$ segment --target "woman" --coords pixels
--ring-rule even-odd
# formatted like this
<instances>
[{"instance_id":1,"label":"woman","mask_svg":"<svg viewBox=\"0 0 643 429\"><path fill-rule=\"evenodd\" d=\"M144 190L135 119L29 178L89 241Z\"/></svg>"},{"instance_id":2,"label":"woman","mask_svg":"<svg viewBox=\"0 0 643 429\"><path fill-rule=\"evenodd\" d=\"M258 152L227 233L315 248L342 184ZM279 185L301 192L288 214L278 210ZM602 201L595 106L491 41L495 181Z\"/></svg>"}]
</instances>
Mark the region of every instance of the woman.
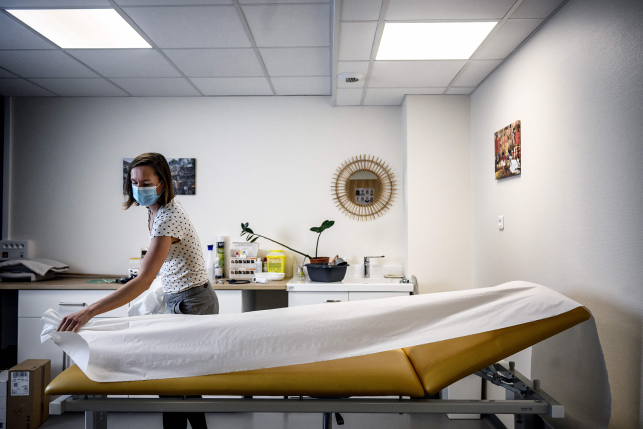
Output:
<instances>
[{"instance_id":1,"label":"woman","mask_svg":"<svg viewBox=\"0 0 643 429\"><path fill-rule=\"evenodd\" d=\"M147 253L141 263L138 276L130 281L108 296L88 306L82 310L64 317L57 330L77 332L91 318L127 304L149 288L152 282L160 271L165 298L165 314L217 314L219 310L218 299L207 277L202 248L197 234L182 205L174 199L173 185L169 166L164 156L157 153L145 153L135 158L129 167L125 185L127 200L124 204L124 210L134 205L146 206L148 210L148 227L151 239ZM188 418L193 429L206 428L204 413L163 413L164 429L186 428Z\"/></svg>"}]
</instances>

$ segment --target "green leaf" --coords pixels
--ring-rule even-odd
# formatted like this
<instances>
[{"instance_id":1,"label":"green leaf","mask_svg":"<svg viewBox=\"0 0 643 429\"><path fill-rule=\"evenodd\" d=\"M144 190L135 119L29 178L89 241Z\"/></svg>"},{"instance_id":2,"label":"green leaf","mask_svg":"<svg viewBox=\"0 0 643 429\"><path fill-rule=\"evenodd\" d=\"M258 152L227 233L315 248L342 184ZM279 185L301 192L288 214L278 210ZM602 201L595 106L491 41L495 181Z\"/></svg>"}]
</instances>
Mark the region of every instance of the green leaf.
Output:
<instances>
[{"instance_id":1,"label":"green leaf","mask_svg":"<svg viewBox=\"0 0 643 429\"><path fill-rule=\"evenodd\" d=\"M255 237L249 242L253 243L259 238L257 237Z\"/></svg>"},{"instance_id":2,"label":"green leaf","mask_svg":"<svg viewBox=\"0 0 643 429\"><path fill-rule=\"evenodd\" d=\"M249 228L248 229L247 227L245 231L251 234L254 234L253 230Z\"/></svg>"},{"instance_id":3,"label":"green leaf","mask_svg":"<svg viewBox=\"0 0 643 429\"><path fill-rule=\"evenodd\" d=\"M321 226L322 230L328 229L329 228L333 226L335 222L330 220L327 220L323 222Z\"/></svg>"},{"instance_id":4,"label":"green leaf","mask_svg":"<svg viewBox=\"0 0 643 429\"><path fill-rule=\"evenodd\" d=\"M321 233L322 230L318 227L313 227L311 228L310 229L310 230L317 233Z\"/></svg>"}]
</instances>

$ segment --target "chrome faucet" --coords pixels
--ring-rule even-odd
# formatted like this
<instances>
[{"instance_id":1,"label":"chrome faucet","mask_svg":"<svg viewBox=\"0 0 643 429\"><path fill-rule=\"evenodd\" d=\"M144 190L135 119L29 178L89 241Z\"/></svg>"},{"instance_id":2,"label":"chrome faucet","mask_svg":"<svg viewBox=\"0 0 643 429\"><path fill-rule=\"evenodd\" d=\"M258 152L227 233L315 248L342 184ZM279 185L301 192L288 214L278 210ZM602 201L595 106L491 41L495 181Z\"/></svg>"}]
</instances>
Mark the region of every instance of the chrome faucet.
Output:
<instances>
[{"instance_id":1,"label":"chrome faucet","mask_svg":"<svg viewBox=\"0 0 643 429\"><path fill-rule=\"evenodd\" d=\"M386 256L365 256L364 259L364 278L370 278L370 258L383 258Z\"/></svg>"}]
</instances>

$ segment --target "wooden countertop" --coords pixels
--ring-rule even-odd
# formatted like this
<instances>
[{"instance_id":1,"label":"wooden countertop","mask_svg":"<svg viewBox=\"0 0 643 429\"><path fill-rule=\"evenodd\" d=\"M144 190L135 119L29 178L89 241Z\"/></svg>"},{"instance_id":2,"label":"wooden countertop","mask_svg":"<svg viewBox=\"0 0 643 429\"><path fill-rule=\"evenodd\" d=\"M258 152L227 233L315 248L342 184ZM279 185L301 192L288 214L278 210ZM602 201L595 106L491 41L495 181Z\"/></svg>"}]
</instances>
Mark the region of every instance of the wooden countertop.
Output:
<instances>
[{"instance_id":1,"label":"wooden countertop","mask_svg":"<svg viewBox=\"0 0 643 429\"><path fill-rule=\"evenodd\" d=\"M0 290L100 290L115 290L123 285L116 283L105 283L99 284L89 283L86 281L104 277L80 277L78 276L68 277L61 276L51 280L36 282L0 282ZM222 284L213 285L214 290L286 290L286 283L292 278L286 278L280 281L271 281L266 284L253 283L237 285ZM104 278L117 278L113 277L105 276Z\"/></svg>"}]
</instances>

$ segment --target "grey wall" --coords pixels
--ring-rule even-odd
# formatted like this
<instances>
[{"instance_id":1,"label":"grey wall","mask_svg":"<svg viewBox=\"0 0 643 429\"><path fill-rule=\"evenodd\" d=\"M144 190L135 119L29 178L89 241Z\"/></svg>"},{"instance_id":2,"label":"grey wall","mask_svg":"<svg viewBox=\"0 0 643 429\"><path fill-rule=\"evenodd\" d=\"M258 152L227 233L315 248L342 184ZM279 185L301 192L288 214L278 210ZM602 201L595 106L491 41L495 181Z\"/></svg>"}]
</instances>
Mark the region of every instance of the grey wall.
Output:
<instances>
[{"instance_id":1,"label":"grey wall","mask_svg":"<svg viewBox=\"0 0 643 429\"><path fill-rule=\"evenodd\" d=\"M314 255L316 235L308 229L327 219L335 220L337 224L322 235L319 246L320 256L344 255L357 264L364 255L385 254L386 260L374 260L373 264L401 264L403 260L402 208L399 200L381 219L365 222L352 221L336 208L330 190L332 175L343 161L359 154L371 154L387 161L399 177L402 173L400 107L332 108L327 97L127 98L109 98L19 98L13 100L10 238L34 240L34 257L47 257L68 263L75 272L114 274L126 273L129 259L140 254L140 247L149 245L149 233L146 226L147 211L139 206L122 211L122 159L150 151L160 152L169 157L193 157L197 159L197 196L177 196L187 210L204 246L222 235L239 241L240 222L249 222L254 231ZM260 247L263 251L281 247L260 239Z\"/></svg>"},{"instance_id":2,"label":"grey wall","mask_svg":"<svg viewBox=\"0 0 643 429\"><path fill-rule=\"evenodd\" d=\"M641 348L643 313L643 29L643 1L572 0L478 88L471 97L473 287L490 286L510 280L528 280L551 287L588 306L596 319L533 347L533 377L543 379L543 387L567 405L567 417L560 427L606 427L611 398L598 341L602 343L611 388L612 428L636 428L643 424L641 417ZM523 170L520 177L494 181L493 132L518 119L522 121ZM505 231L497 230L498 215L505 215Z\"/></svg>"}]
</instances>

